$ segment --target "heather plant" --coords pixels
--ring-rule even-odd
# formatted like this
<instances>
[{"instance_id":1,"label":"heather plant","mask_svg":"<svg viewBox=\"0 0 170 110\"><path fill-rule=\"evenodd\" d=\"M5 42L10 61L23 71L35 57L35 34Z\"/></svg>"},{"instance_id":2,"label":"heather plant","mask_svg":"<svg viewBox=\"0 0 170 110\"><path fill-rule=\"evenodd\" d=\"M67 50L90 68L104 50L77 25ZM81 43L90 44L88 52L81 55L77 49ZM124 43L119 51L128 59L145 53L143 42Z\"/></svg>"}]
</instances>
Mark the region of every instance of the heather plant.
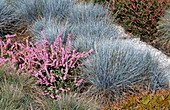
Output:
<instances>
[{"instance_id":1,"label":"heather plant","mask_svg":"<svg viewBox=\"0 0 170 110\"><path fill-rule=\"evenodd\" d=\"M42 18L44 19L39 19L31 26L30 31L34 36L33 39L32 43L33 42L35 43L36 41L40 43L42 43L42 41L44 38L41 32L43 29L44 34L45 32L46 38L47 40L49 45L54 43L57 36L56 36L59 31L60 31L59 28L60 30L63 24L64 26L63 30L61 34L62 41L65 46L66 43L68 34L71 33L72 35L72 30L74 27L74 25L70 26L72 25L68 24L68 22L60 22L60 20L52 19L53 18L49 19Z\"/></svg>"},{"instance_id":2,"label":"heather plant","mask_svg":"<svg viewBox=\"0 0 170 110\"><path fill-rule=\"evenodd\" d=\"M114 106L110 109L109 110L126 109L131 109L136 110L143 109L147 110L145 109L159 110L157 109L161 110L160 109L166 110L170 109L169 104L170 104L169 99L170 101L170 89L168 88L164 88L166 89L160 89L156 91L154 91L151 93L150 93L147 91L140 91L139 95L135 95L135 94L132 96L126 96L126 100L123 100L119 102L114 102Z\"/></svg>"},{"instance_id":3,"label":"heather plant","mask_svg":"<svg viewBox=\"0 0 170 110\"><path fill-rule=\"evenodd\" d=\"M158 67L158 62L157 57L153 58L151 57L149 52L146 50L137 50L130 42L123 40L124 41L119 40L115 41L109 40L104 40L97 43L96 44L94 50L95 54L91 55L88 57L89 63L85 63L85 68L81 68L84 72L84 79L89 81L89 87L91 87L91 89L88 94L94 97L98 97L98 101L103 104L112 104L113 101L117 101L124 98L123 92L124 93L131 95L130 94L134 93L134 94L138 92L138 88L135 86L139 86L141 90L145 90L149 87L150 87L152 91L154 89L158 89L158 87L164 88L166 85L167 80L166 75L163 69Z\"/></svg>"},{"instance_id":4,"label":"heather plant","mask_svg":"<svg viewBox=\"0 0 170 110\"><path fill-rule=\"evenodd\" d=\"M142 40L148 41L152 40L151 41L155 39L155 37L159 37L155 34L157 31L157 30L156 26L158 25L157 23L164 14L164 12L168 5L168 1L166 0L112 0L109 2L110 6L110 12L114 14L118 12L118 13L115 19L123 26L126 31L130 32L134 35L139 35Z\"/></svg>"},{"instance_id":5,"label":"heather plant","mask_svg":"<svg viewBox=\"0 0 170 110\"><path fill-rule=\"evenodd\" d=\"M12 5L15 9L17 11L17 15L25 18L23 19L26 19L27 23L30 24L35 23L33 22L40 18L47 18L47 19L51 18L64 19L64 17L66 17L69 11L72 7L73 3L71 0L13 0L12 3Z\"/></svg>"},{"instance_id":6,"label":"heather plant","mask_svg":"<svg viewBox=\"0 0 170 110\"><path fill-rule=\"evenodd\" d=\"M63 26L61 30L57 35L56 42L53 43L53 45L50 45L50 50L47 50L48 44L45 36L43 33L44 39L42 45L37 42L36 41L35 46L31 41L29 44L27 39L26 41L26 45L22 45L22 44L16 42L13 44L11 44L10 38L8 39L6 45L2 40L1 43L1 54L0 61L2 62L1 65L5 63L5 62L9 62L12 68L16 69L19 73L26 72L31 74L37 78L37 80L36 84L40 86L43 90L43 94L46 95L50 95L51 97L52 98L57 100L61 98L61 96L57 95L61 92L66 92L72 90L77 91L80 86L82 83L83 79L78 76L82 75L79 73L75 73L75 69L79 66L80 66L84 65L79 60L83 58L86 58L92 50L86 53L85 52L81 53L76 52L76 48L72 51L70 51L71 42L70 39L70 33L68 36L67 42L65 48L62 47L62 41L60 37L60 36L62 32L63 28ZM6 58L4 54L4 49L11 47L12 46L16 47L11 51L10 50L6 50L7 56ZM11 36L7 35L6 37L11 37L15 36L16 35ZM14 49L17 48L18 50Z\"/></svg>"}]
</instances>

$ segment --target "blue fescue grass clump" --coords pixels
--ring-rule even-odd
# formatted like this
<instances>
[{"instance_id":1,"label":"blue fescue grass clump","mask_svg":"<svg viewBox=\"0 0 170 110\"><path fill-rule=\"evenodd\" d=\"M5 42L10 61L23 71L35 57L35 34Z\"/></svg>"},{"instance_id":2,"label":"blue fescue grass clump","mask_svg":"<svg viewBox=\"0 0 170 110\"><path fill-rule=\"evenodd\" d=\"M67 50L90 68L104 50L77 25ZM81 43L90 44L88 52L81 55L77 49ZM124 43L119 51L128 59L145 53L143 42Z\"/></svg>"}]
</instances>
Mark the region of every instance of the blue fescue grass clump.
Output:
<instances>
[{"instance_id":1,"label":"blue fescue grass clump","mask_svg":"<svg viewBox=\"0 0 170 110\"><path fill-rule=\"evenodd\" d=\"M13 21L14 17L12 8L9 6L8 5L6 1L5 0L1 0L0 3L0 35L1 37L6 34L13 31L15 29L11 29L12 23L11 22Z\"/></svg>"},{"instance_id":2,"label":"blue fescue grass clump","mask_svg":"<svg viewBox=\"0 0 170 110\"><path fill-rule=\"evenodd\" d=\"M12 3L12 4L15 8L15 9L17 12L17 14L25 18L28 24L32 24L35 21L40 18L51 18L51 17L53 18L62 19L67 16L68 13L70 9L73 5L74 1L73 3L71 0L13 0Z\"/></svg>"},{"instance_id":3,"label":"blue fescue grass clump","mask_svg":"<svg viewBox=\"0 0 170 110\"><path fill-rule=\"evenodd\" d=\"M89 63L85 63L85 68L83 69L85 73L85 78L89 81L93 88L91 89L90 93L91 93L96 96L100 94L104 94L105 95L101 96L103 100L106 95L109 100L109 96L112 101L114 100L118 100L123 97L123 92L128 93L135 93L137 89L136 86L140 87L140 88L145 90L149 87L152 91L154 89L158 89L159 86L163 88L167 85L167 80L164 71L160 68L158 66L158 62L156 58L152 58L147 50L139 50L135 49L133 45L131 43L124 40L122 41L119 40L115 41L108 40L104 40L96 44L96 48L94 49L95 53L89 57Z\"/></svg>"},{"instance_id":4,"label":"blue fescue grass clump","mask_svg":"<svg viewBox=\"0 0 170 110\"><path fill-rule=\"evenodd\" d=\"M157 23L160 25L157 26L158 30L158 33L162 35L163 36L162 39L166 39L166 40L170 39L170 8L169 10L165 10L164 18L163 16L160 21Z\"/></svg>"},{"instance_id":5,"label":"blue fescue grass clump","mask_svg":"<svg viewBox=\"0 0 170 110\"><path fill-rule=\"evenodd\" d=\"M73 8L73 4L74 4L73 0L46 0L44 1L45 5L45 9L46 8L43 13L44 13L44 17L47 18L51 17L53 18L62 19L67 18L68 15L70 10Z\"/></svg>"},{"instance_id":6,"label":"blue fescue grass clump","mask_svg":"<svg viewBox=\"0 0 170 110\"><path fill-rule=\"evenodd\" d=\"M7 3L3 0L1 0L0 3L0 16L1 20L0 18L1 22L0 23L3 23L3 20L8 18L4 17L6 18L2 18L6 15L4 14L7 14L8 10L7 9Z\"/></svg>"},{"instance_id":7,"label":"blue fescue grass clump","mask_svg":"<svg viewBox=\"0 0 170 110\"><path fill-rule=\"evenodd\" d=\"M109 20L108 17L109 16L108 11L107 9L102 6L104 5L94 5L93 3L89 2L86 5L85 3L79 4L75 4L71 11L70 12L68 19L68 21L72 24L88 23L89 22L97 22L103 20L107 20L105 19Z\"/></svg>"},{"instance_id":8,"label":"blue fescue grass clump","mask_svg":"<svg viewBox=\"0 0 170 110\"><path fill-rule=\"evenodd\" d=\"M4 22L6 22L6 21L8 18L8 16L6 16L6 12L7 13L9 12L5 10L7 10L7 6L5 2L6 1L1 0L3 1L0 1L0 36L2 36L2 30Z\"/></svg>"},{"instance_id":9,"label":"blue fescue grass clump","mask_svg":"<svg viewBox=\"0 0 170 110\"><path fill-rule=\"evenodd\" d=\"M43 18L45 19L40 19L35 22L32 26L30 30L33 35L34 35L33 42L37 42L36 41L40 43L42 43L42 42L44 38L41 32L43 30L44 33L48 42L48 44L53 44L55 41L57 37L57 33L59 33L62 26L63 24L64 26L63 30L61 34L62 38L62 42L65 44L66 44L67 38L69 33L72 33L72 28L74 28L74 25L71 25L66 22L60 22L60 20L56 20L51 18L49 19L47 19Z\"/></svg>"},{"instance_id":10,"label":"blue fescue grass clump","mask_svg":"<svg viewBox=\"0 0 170 110\"><path fill-rule=\"evenodd\" d=\"M102 40L107 39L116 39L118 36L118 30L114 27L116 26L110 23L109 25L109 22L104 21L100 21L98 22L92 22L82 23L78 25L73 29L73 33L75 37L75 41L74 39L72 47L76 48L77 50L81 52L86 51L87 51L92 48L94 49L94 44Z\"/></svg>"},{"instance_id":11,"label":"blue fescue grass clump","mask_svg":"<svg viewBox=\"0 0 170 110\"><path fill-rule=\"evenodd\" d=\"M35 20L43 15L42 10L43 10L45 9L43 0L13 0L11 4L14 8L16 10L16 14L24 19L25 19L28 24L32 24Z\"/></svg>"}]
</instances>

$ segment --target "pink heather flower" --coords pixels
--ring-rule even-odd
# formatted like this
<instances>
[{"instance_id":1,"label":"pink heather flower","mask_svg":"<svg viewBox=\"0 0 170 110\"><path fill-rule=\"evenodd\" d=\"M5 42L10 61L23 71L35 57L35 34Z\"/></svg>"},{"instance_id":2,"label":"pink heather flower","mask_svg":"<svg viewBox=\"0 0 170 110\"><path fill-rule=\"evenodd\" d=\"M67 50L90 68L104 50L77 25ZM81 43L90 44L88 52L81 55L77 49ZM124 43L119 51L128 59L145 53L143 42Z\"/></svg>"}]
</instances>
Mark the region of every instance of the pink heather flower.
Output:
<instances>
[{"instance_id":1,"label":"pink heather flower","mask_svg":"<svg viewBox=\"0 0 170 110\"><path fill-rule=\"evenodd\" d=\"M53 89L57 87L51 86L52 89L53 87Z\"/></svg>"},{"instance_id":2,"label":"pink heather flower","mask_svg":"<svg viewBox=\"0 0 170 110\"><path fill-rule=\"evenodd\" d=\"M4 37L8 38L15 37L17 35L15 34L13 35L7 35Z\"/></svg>"},{"instance_id":3,"label":"pink heather flower","mask_svg":"<svg viewBox=\"0 0 170 110\"><path fill-rule=\"evenodd\" d=\"M60 31L57 35L57 37L55 41L56 42L58 43L59 41L59 37L61 34L64 26L62 26Z\"/></svg>"},{"instance_id":4,"label":"pink heather flower","mask_svg":"<svg viewBox=\"0 0 170 110\"><path fill-rule=\"evenodd\" d=\"M69 66L70 68L73 62L71 58Z\"/></svg>"},{"instance_id":5,"label":"pink heather flower","mask_svg":"<svg viewBox=\"0 0 170 110\"><path fill-rule=\"evenodd\" d=\"M87 57L89 53L90 54L93 50L94 49L91 49L86 53Z\"/></svg>"},{"instance_id":6,"label":"pink heather flower","mask_svg":"<svg viewBox=\"0 0 170 110\"><path fill-rule=\"evenodd\" d=\"M43 31L41 31L42 35L43 33L44 41L48 41L47 40Z\"/></svg>"},{"instance_id":7,"label":"pink heather flower","mask_svg":"<svg viewBox=\"0 0 170 110\"><path fill-rule=\"evenodd\" d=\"M82 83L83 79L82 79L78 81L79 82L74 85L78 86Z\"/></svg>"},{"instance_id":8,"label":"pink heather flower","mask_svg":"<svg viewBox=\"0 0 170 110\"><path fill-rule=\"evenodd\" d=\"M74 83L78 82L75 80L78 78L74 77Z\"/></svg>"},{"instance_id":9,"label":"pink heather flower","mask_svg":"<svg viewBox=\"0 0 170 110\"><path fill-rule=\"evenodd\" d=\"M52 92L50 96L52 96L50 97L54 99L54 96Z\"/></svg>"},{"instance_id":10,"label":"pink heather flower","mask_svg":"<svg viewBox=\"0 0 170 110\"><path fill-rule=\"evenodd\" d=\"M57 95L58 91L58 90L56 90L55 92Z\"/></svg>"},{"instance_id":11,"label":"pink heather flower","mask_svg":"<svg viewBox=\"0 0 170 110\"><path fill-rule=\"evenodd\" d=\"M46 79L45 84L48 86L50 84Z\"/></svg>"},{"instance_id":12,"label":"pink heather flower","mask_svg":"<svg viewBox=\"0 0 170 110\"><path fill-rule=\"evenodd\" d=\"M37 79L39 74L38 75L38 73L34 75Z\"/></svg>"},{"instance_id":13,"label":"pink heather flower","mask_svg":"<svg viewBox=\"0 0 170 110\"><path fill-rule=\"evenodd\" d=\"M42 95L43 94L44 95L48 95L49 93L47 91L43 91Z\"/></svg>"},{"instance_id":14,"label":"pink heather flower","mask_svg":"<svg viewBox=\"0 0 170 110\"><path fill-rule=\"evenodd\" d=\"M50 77L50 75L47 69L47 67L46 64L45 65L44 69L49 77ZM45 62L46 63L46 62Z\"/></svg>"},{"instance_id":15,"label":"pink heather flower","mask_svg":"<svg viewBox=\"0 0 170 110\"><path fill-rule=\"evenodd\" d=\"M49 90L52 91L54 89L50 87Z\"/></svg>"},{"instance_id":16,"label":"pink heather flower","mask_svg":"<svg viewBox=\"0 0 170 110\"><path fill-rule=\"evenodd\" d=\"M52 73L50 81L52 83L56 81L55 78L55 77Z\"/></svg>"},{"instance_id":17,"label":"pink heather flower","mask_svg":"<svg viewBox=\"0 0 170 110\"><path fill-rule=\"evenodd\" d=\"M78 64L78 66L83 66L84 64L83 62L82 64Z\"/></svg>"},{"instance_id":18,"label":"pink heather flower","mask_svg":"<svg viewBox=\"0 0 170 110\"><path fill-rule=\"evenodd\" d=\"M70 88L67 88L67 90L70 90Z\"/></svg>"},{"instance_id":19,"label":"pink heather flower","mask_svg":"<svg viewBox=\"0 0 170 110\"><path fill-rule=\"evenodd\" d=\"M67 80L66 79L67 74L65 74L63 78L63 80Z\"/></svg>"},{"instance_id":20,"label":"pink heather flower","mask_svg":"<svg viewBox=\"0 0 170 110\"><path fill-rule=\"evenodd\" d=\"M63 68L61 68L61 74L63 72Z\"/></svg>"},{"instance_id":21,"label":"pink heather flower","mask_svg":"<svg viewBox=\"0 0 170 110\"><path fill-rule=\"evenodd\" d=\"M63 82L63 78L60 76L61 81ZM60 73L60 75L61 75L61 74Z\"/></svg>"},{"instance_id":22,"label":"pink heather flower","mask_svg":"<svg viewBox=\"0 0 170 110\"><path fill-rule=\"evenodd\" d=\"M66 90L64 89L62 87L58 89L61 90L63 92Z\"/></svg>"}]
</instances>

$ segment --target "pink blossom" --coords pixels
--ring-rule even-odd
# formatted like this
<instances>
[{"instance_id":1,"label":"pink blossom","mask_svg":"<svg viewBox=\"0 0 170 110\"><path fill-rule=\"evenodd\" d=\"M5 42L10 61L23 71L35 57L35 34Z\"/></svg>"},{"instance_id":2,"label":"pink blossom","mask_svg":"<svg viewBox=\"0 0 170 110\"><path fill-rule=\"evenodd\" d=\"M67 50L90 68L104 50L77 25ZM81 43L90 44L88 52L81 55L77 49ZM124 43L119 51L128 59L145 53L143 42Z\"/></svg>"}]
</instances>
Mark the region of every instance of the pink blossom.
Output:
<instances>
[{"instance_id":1,"label":"pink blossom","mask_svg":"<svg viewBox=\"0 0 170 110\"><path fill-rule=\"evenodd\" d=\"M37 78L37 80L36 84L46 84L46 86L50 85L51 87L48 89L52 91L55 88L53 82L55 82L55 78L60 76L52 74L52 69L49 73L49 69L47 67L53 68L54 67L55 67L57 71L57 67L61 66L65 66L64 69L65 67L64 77L60 74L61 77L59 78L63 81L66 80L66 76L68 76L68 72L70 68L74 68L77 63L79 66L83 65L76 62L80 59L79 58L88 56L89 52L90 54L92 50L86 53L84 52L82 53L76 52L76 49L74 49L71 55L70 48L71 44L70 37L72 35L68 34L68 36L67 43L65 48L62 47L62 41L60 36L62 32L63 28L63 26L62 25L61 31L57 34L57 38L56 41L58 42L54 42L53 45L50 46L51 47L51 51L50 54L47 50L47 46L49 46L46 38L43 32L42 30L42 32L44 39L42 44L39 44L37 41L34 46L34 44L30 42L29 43L27 38L26 42L26 46L23 44L15 42L15 46L19 46L20 50L21 49L18 53L17 50L14 54L14 51L7 51L7 54L11 57L6 59L3 57L4 53L3 46L7 45L9 43L11 43L10 37L16 36L14 35L7 35L8 39L6 45L3 41L0 41L1 54L0 61L2 62L0 65L4 63L5 62L9 62L13 67L11 68L16 68L14 64L15 62L19 60L19 59L24 61L24 63L20 64L19 65L19 70L21 73L24 69L25 72L25 70L33 75ZM82 79L77 82L77 78L75 76L74 78L74 83L77 87L78 86L82 83L83 79ZM61 87L61 88L58 89L62 91L63 92L71 89L69 88L65 89ZM58 91L57 89L55 92L56 98L61 98L61 96L57 95ZM49 93L47 91L42 93L45 95L48 95ZM54 98L54 93L50 94L51 97ZM37 71L37 65L41 67L40 68L39 67ZM43 64L39 62L43 60ZM61 72L63 72L64 71L62 67ZM18 54L17 59L15 54ZM48 78L50 79L47 79L46 75L48 75ZM29 44L32 46L31 48L29 45Z\"/></svg>"},{"instance_id":2,"label":"pink blossom","mask_svg":"<svg viewBox=\"0 0 170 110\"><path fill-rule=\"evenodd\" d=\"M75 80L78 78L74 77L74 83L78 82Z\"/></svg>"},{"instance_id":3,"label":"pink blossom","mask_svg":"<svg viewBox=\"0 0 170 110\"><path fill-rule=\"evenodd\" d=\"M54 96L52 92L50 96L52 96L50 97L54 99Z\"/></svg>"},{"instance_id":4,"label":"pink blossom","mask_svg":"<svg viewBox=\"0 0 170 110\"><path fill-rule=\"evenodd\" d=\"M61 90L63 92L66 90L64 89L62 87L58 89Z\"/></svg>"},{"instance_id":5,"label":"pink blossom","mask_svg":"<svg viewBox=\"0 0 170 110\"><path fill-rule=\"evenodd\" d=\"M55 92L57 95L58 91L58 90L56 90Z\"/></svg>"},{"instance_id":6,"label":"pink blossom","mask_svg":"<svg viewBox=\"0 0 170 110\"><path fill-rule=\"evenodd\" d=\"M8 38L15 37L17 35L15 34L13 35L7 35L4 37Z\"/></svg>"},{"instance_id":7,"label":"pink blossom","mask_svg":"<svg viewBox=\"0 0 170 110\"><path fill-rule=\"evenodd\" d=\"M52 83L56 81L55 78L55 77L52 73L50 81Z\"/></svg>"},{"instance_id":8,"label":"pink blossom","mask_svg":"<svg viewBox=\"0 0 170 110\"><path fill-rule=\"evenodd\" d=\"M50 87L49 90L52 91L54 89Z\"/></svg>"},{"instance_id":9,"label":"pink blossom","mask_svg":"<svg viewBox=\"0 0 170 110\"><path fill-rule=\"evenodd\" d=\"M82 83L83 79L82 79L78 81L79 82L74 85L78 86Z\"/></svg>"}]
</instances>

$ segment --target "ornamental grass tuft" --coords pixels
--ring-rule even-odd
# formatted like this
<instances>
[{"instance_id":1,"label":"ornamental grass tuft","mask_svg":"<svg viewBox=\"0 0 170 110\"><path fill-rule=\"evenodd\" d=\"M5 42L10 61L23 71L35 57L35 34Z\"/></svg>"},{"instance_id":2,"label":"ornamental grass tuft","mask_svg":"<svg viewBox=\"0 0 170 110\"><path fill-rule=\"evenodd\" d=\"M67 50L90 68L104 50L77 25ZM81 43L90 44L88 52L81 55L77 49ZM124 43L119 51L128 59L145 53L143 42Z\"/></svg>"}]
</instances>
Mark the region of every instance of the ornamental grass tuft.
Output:
<instances>
[{"instance_id":1,"label":"ornamental grass tuft","mask_svg":"<svg viewBox=\"0 0 170 110\"><path fill-rule=\"evenodd\" d=\"M123 92L124 93L126 93L130 95L132 93L137 93L138 91L137 87L135 86L139 86L141 90L146 90L149 88L157 90L159 86L162 88L166 87L168 81L165 73L163 69L158 67L158 62L157 57L153 58L151 57L149 52L146 50L137 50L130 42L123 40L112 41L110 40L104 40L100 42L98 42L95 46L94 51L95 53L89 57L88 56L89 62L90 63L85 63L85 67L81 69L85 72L84 76L85 80L89 81L89 86L91 85L92 87L90 91L89 90L89 95L95 96L99 97L98 100L105 104L110 102L117 101L124 98Z\"/></svg>"}]
</instances>

